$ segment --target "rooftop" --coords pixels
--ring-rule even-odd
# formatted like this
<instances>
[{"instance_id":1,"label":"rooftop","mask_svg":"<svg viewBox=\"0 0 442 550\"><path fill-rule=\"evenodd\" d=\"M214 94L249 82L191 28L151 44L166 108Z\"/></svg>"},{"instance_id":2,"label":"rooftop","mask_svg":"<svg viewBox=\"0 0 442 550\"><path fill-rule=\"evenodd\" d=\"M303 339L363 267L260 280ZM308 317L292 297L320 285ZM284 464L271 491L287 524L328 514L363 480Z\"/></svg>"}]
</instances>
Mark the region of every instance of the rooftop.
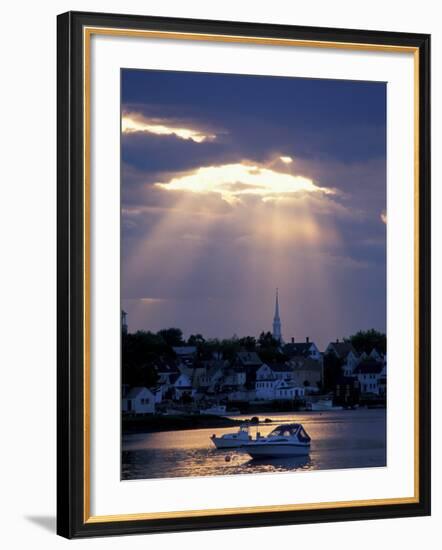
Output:
<instances>
[{"instance_id":1,"label":"rooftop","mask_svg":"<svg viewBox=\"0 0 442 550\"><path fill-rule=\"evenodd\" d=\"M341 342L337 341L339 342L331 342L327 348L331 347L339 358L344 358L351 352L355 354L356 355L358 355L355 349L351 343L349 342Z\"/></svg>"},{"instance_id":2,"label":"rooftop","mask_svg":"<svg viewBox=\"0 0 442 550\"><path fill-rule=\"evenodd\" d=\"M127 398L132 399L137 397L142 393L145 391L150 392L150 391L148 388L144 387L134 387L130 389L125 396L125 398Z\"/></svg>"},{"instance_id":3,"label":"rooftop","mask_svg":"<svg viewBox=\"0 0 442 550\"><path fill-rule=\"evenodd\" d=\"M238 352L237 354L237 358L242 365L246 366L250 366L261 365L262 363L261 359L260 358L256 352L252 352L246 351L244 352Z\"/></svg>"},{"instance_id":4,"label":"rooftop","mask_svg":"<svg viewBox=\"0 0 442 550\"><path fill-rule=\"evenodd\" d=\"M302 356L306 357L310 354L313 343L309 341L307 342L295 342L289 343L284 346L283 350L287 355L292 356Z\"/></svg>"},{"instance_id":5,"label":"rooftop","mask_svg":"<svg viewBox=\"0 0 442 550\"><path fill-rule=\"evenodd\" d=\"M363 361L358 365L354 371L355 374L380 374L383 369L383 364L380 362L372 359L368 359Z\"/></svg>"}]
</instances>

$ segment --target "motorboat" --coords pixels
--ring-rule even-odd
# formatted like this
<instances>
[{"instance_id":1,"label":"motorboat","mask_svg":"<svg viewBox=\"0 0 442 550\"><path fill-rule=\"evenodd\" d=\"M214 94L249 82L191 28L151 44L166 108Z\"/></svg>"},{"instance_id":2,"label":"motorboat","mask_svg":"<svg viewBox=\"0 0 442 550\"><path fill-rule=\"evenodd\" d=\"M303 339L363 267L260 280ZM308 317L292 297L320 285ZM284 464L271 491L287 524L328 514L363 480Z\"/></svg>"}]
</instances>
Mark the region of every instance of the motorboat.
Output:
<instances>
[{"instance_id":1,"label":"motorboat","mask_svg":"<svg viewBox=\"0 0 442 550\"><path fill-rule=\"evenodd\" d=\"M226 406L224 405L215 405L211 407L208 407L210 408L200 410L200 414L207 415L225 415L226 413Z\"/></svg>"},{"instance_id":2,"label":"motorboat","mask_svg":"<svg viewBox=\"0 0 442 550\"><path fill-rule=\"evenodd\" d=\"M280 425L264 437L257 434L256 439L252 439L241 447L253 458L266 458L281 457L304 456L309 454L311 439L301 424L295 423Z\"/></svg>"},{"instance_id":3,"label":"motorboat","mask_svg":"<svg viewBox=\"0 0 442 550\"><path fill-rule=\"evenodd\" d=\"M333 402L332 399L320 399L316 401L308 403L307 405L307 409L313 411L326 411L341 410L344 408L340 406L333 406Z\"/></svg>"},{"instance_id":4,"label":"motorboat","mask_svg":"<svg viewBox=\"0 0 442 550\"><path fill-rule=\"evenodd\" d=\"M233 433L226 433L219 437L214 434L210 438L218 450L219 449L225 449L238 448L243 446L243 445L251 440L251 436L249 434L249 428L248 424L242 424L237 432Z\"/></svg>"}]
</instances>

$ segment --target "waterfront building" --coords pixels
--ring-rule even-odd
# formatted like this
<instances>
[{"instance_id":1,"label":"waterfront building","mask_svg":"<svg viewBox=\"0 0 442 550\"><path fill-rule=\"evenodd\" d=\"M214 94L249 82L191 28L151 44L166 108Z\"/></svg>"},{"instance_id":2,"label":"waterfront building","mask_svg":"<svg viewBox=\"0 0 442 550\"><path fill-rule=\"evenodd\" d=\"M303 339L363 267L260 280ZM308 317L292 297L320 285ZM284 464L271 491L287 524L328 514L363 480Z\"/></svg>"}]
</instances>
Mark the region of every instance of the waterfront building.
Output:
<instances>
[{"instance_id":1,"label":"waterfront building","mask_svg":"<svg viewBox=\"0 0 442 550\"><path fill-rule=\"evenodd\" d=\"M354 371L354 374L358 379L362 393L370 393L378 395L385 394L386 377L383 363L381 361L377 361L373 359L368 359L359 363L359 364Z\"/></svg>"},{"instance_id":2,"label":"waterfront building","mask_svg":"<svg viewBox=\"0 0 442 550\"><path fill-rule=\"evenodd\" d=\"M155 395L147 387L133 387L123 396L122 403L122 410L127 413L142 414L146 414L148 413L153 414L155 411Z\"/></svg>"},{"instance_id":3,"label":"waterfront building","mask_svg":"<svg viewBox=\"0 0 442 550\"><path fill-rule=\"evenodd\" d=\"M267 379L278 380L291 380L292 378L293 370L289 364L272 364L270 365L264 364L256 371L256 381Z\"/></svg>"},{"instance_id":4,"label":"waterfront building","mask_svg":"<svg viewBox=\"0 0 442 550\"><path fill-rule=\"evenodd\" d=\"M289 363L292 368L292 379L295 384L299 386L307 386L315 389L322 385L323 379L323 364L322 357L319 361L311 358L312 357L296 356L290 359Z\"/></svg>"},{"instance_id":5,"label":"waterfront building","mask_svg":"<svg viewBox=\"0 0 442 550\"><path fill-rule=\"evenodd\" d=\"M195 395L196 391L192 386L191 381L188 375L181 373L175 380L173 384L174 389L175 393L175 399L178 400L182 398L185 394L192 398Z\"/></svg>"}]
</instances>

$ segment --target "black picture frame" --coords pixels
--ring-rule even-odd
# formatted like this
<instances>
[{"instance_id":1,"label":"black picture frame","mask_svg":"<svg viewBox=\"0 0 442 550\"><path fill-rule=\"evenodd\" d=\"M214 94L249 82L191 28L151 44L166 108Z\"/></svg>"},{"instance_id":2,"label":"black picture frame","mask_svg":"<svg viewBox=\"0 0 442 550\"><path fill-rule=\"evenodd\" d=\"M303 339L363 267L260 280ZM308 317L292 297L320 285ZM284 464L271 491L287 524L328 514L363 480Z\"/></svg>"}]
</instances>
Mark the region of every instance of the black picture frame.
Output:
<instances>
[{"instance_id":1,"label":"black picture frame","mask_svg":"<svg viewBox=\"0 0 442 550\"><path fill-rule=\"evenodd\" d=\"M430 514L430 36L426 34L401 33L201 20L93 13L69 12L58 16L57 67L58 101L57 141L58 218L57 263L58 276L57 295L58 304L57 331L58 392L57 451L57 533L68 538L210 529L219 529L351 520L421 516ZM419 140L418 144L419 218L418 232L419 254L418 262L419 282L418 296L419 310L419 367L417 400L419 425L418 499L412 503L370 505L287 511L268 511L237 514L233 513L198 517L183 517L103 521L90 521L86 514L85 467L84 404L87 397L84 368L84 323L85 221L83 180L84 176L84 108L83 55L85 27L100 27L252 37L264 37L308 41L321 41L333 43L414 47L419 59L418 90Z\"/></svg>"}]
</instances>

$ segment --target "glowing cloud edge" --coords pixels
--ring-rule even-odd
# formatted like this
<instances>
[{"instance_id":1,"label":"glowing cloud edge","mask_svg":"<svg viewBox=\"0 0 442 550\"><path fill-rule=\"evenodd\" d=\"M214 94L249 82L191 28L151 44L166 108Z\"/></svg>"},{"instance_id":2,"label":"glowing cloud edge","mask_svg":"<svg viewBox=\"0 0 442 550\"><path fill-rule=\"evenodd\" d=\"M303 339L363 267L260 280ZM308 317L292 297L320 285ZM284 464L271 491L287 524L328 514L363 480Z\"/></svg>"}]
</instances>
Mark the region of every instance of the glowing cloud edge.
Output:
<instances>
[{"instance_id":1,"label":"glowing cloud edge","mask_svg":"<svg viewBox=\"0 0 442 550\"><path fill-rule=\"evenodd\" d=\"M250 195L258 196L264 201L268 201L302 192L312 193L335 194L334 190L318 186L309 178L284 172L279 172L264 166L246 163L235 163L216 166L203 166L190 173L174 177L168 182L156 182L153 186L169 191L185 191L195 193L214 193L220 195L222 199L231 204L238 202L242 196Z\"/></svg>"},{"instance_id":2,"label":"glowing cloud edge","mask_svg":"<svg viewBox=\"0 0 442 550\"><path fill-rule=\"evenodd\" d=\"M121 127L123 134L142 133L148 133L160 136L168 136L173 135L179 139L190 140L196 143L201 143L216 139L216 135L207 133L203 131L186 127L179 127L166 120L156 120L148 119L139 115L133 114L126 114L122 116Z\"/></svg>"}]
</instances>

